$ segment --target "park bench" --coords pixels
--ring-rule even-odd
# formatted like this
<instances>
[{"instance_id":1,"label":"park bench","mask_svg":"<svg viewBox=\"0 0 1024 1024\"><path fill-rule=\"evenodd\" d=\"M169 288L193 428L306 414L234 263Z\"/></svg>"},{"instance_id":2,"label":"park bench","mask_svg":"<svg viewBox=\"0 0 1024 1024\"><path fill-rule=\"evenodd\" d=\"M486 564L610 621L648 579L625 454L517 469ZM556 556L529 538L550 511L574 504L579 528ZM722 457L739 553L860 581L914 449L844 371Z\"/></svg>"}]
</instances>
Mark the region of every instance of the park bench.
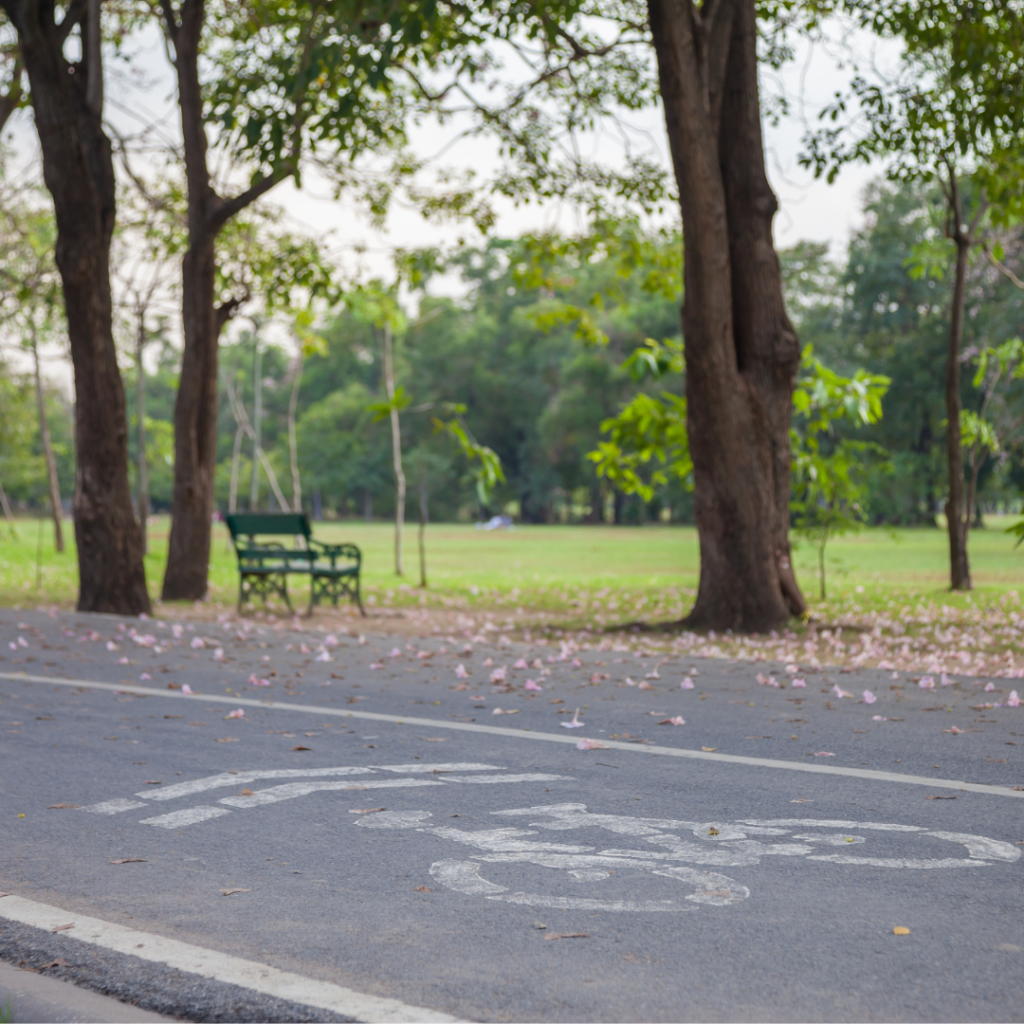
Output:
<instances>
[{"instance_id":1,"label":"park bench","mask_svg":"<svg viewBox=\"0 0 1024 1024\"><path fill-rule=\"evenodd\" d=\"M305 513L234 513L224 516L237 554L240 579L238 608L258 597L265 605L269 596L278 595L292 611L287 588L288 575L308 575L310 579L309 614L323 599L330 598L335 607L340 596L348 595L365 615L360 593L361 551L355 544L326 544L313 538L309 518ZM267 538L289 537L294 546L288 547L280 541Z\"/></svg>"}]
</instances>

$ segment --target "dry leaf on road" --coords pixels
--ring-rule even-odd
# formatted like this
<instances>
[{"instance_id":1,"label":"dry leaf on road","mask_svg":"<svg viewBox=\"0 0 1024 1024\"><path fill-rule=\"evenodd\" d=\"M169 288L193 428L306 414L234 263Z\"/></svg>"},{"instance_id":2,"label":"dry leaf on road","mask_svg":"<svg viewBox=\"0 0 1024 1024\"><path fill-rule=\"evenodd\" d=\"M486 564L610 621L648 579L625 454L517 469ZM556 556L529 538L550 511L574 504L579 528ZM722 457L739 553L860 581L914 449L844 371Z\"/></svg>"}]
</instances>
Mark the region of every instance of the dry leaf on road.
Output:
<instances>
[{"instance_id":1,"label":"dry leaf on road","mask_svg":"<svg viewBox=\"0 0 1024 1024\"><path fill-rule=\"evenodd\" d=\"M74 923L70 923L61 925L51 929L51 933L55 933L68 930L74 927Z\"/></svg>"},{"instance_id":2,"label":"dry leaf on road","mask_svg":"<svg viewBox=\"0 0 1024 1024\"><path fill-rule=\"evenodd\" d=\"M432 889L430 887L422 886L418 886L414 888L414 891L419 892L432 892Z\"/></svg>"},{"instance_id":3,"label":"dry leaf on road","mask_svg":"<svg viewBox=\"0 0 1024 1024\"><path fill-rule=\"evenodd\" d=\"M147 861L142 858L120 858L109 861L110 864L115 865L130 863L143 863Z\"/></svg>"},{"instance_id":4,"label":"dry leaf on road","mask_svg":"<svg viewBox=\"0 0 1024 1024\"><path fill-rule=\"evenodd\" d=\"M586 933L582 933L578 932L574 933L561 933L554 932L543 935L544 941L551 941L563 939L585 938L590 936Z\"/></svg>"},{"instance_id":5,"label":"dry leaf on road","mask_svg":"<svg viewBox=\"0 0 1024 1024\"><path fill-rule=\"evenodd\" d=\"M928 800L955 800L957 795L927 795L926 798Z\"/></svg>"},{"instance_id":6,"label":"dry leaf on road","mask_svg":"<svg viewBox=\"0 0 1024 1024\"><path fill-rule=\"evenodd\" d=\"M222 743L237 742L239 738L235 737L216 738L214 742Z\"/></svg>"},{"instance_id":7,"label":"dry leaf on road","mask_svg":"<svg viewBox=\"0 0 1024 1024\"><path fill-rule=\"evenodd\" d=\"M48 809L76 809L81 806L68 803L58 803L60 804L49 805Z\"/></svg>"},{"instance_id":8,"label":"dry leaf on road","mask_svg":"<svg viewBox=\"0 0 1024 1024\"><path fill-rule=\"evenodd\" d=\"M309 751L313 749L306 746L301 745L297 745L292 748L291 747L292 751Z\"/></svg>"},{"instance_id":9,"label":"dry leaf on road","mask_svg":"<svg viewBox=\"0 0 1024 1024\"><path fill-rule=\"evenodd\" d=\"M348 813L357 814L367 814L381 812L386 810L385 806L376 808L358 809L350 809Z\"/></svg>"},{"instance_id":10,"label":"dry leaf on road","mask_svg":"<svg viewBox=\"0 0 1024 1024\"><path fill-rule=\"evenodd\" d=\"M233 888L229 889L221 890L221 894L224 896L229 896L233 894L243 892L248 892L252 889L244 888Z\"/></svg>"}]
</instances>

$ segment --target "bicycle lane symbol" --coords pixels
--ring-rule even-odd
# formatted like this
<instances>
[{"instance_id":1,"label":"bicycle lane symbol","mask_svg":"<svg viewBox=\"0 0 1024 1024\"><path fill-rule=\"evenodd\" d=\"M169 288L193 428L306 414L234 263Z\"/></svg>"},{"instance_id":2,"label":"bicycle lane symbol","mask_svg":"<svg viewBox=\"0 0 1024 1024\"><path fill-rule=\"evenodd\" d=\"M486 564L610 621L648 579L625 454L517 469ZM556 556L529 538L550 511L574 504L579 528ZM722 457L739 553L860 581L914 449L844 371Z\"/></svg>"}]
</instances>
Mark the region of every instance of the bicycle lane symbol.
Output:
<instances>
[{"instance_id":1,"label":"bicycle lane symbol","mask_svg":"<svg viewBox=\"0 0 1024 1024\"><path fill-rule=\"evenodd\" d=\"M585 804L566 803L491 812L499 817L527 818L527 828L503 827L474 831L430 823L430 811L381 812L353 824L368 829L411 829L480 851L464 858L448 857L434 862L429 869L435 881L453 891L494 901L537 907L626 912L677 912L698 910L698 905L725 907L750 897L750 888L711 868L739 868L757 865L768 856L791 858L793 863L828 863L853 868L866 866L906 870L980 868L1019 861L1022 852L1009 843L985 837L899 824L825 819L747 819L730 823L686 821L591 813ZM504 879L518 864L565 873L551 877L571 885L608 883L603 888L613 888L642 875L663 877L693 890L686 895L662 899L577 896L563 892L530 892L489 880L482 872L494 865ZM540 832L564 832L594 828L642 841L660 849L608 848L533 839ZM968 856L864 856L851 850L880 837L898 841L897 846L922 845L921 854L936 840L963 845ZM821 852L836 847L847 852Z\"/></svg>"}]
</instances>

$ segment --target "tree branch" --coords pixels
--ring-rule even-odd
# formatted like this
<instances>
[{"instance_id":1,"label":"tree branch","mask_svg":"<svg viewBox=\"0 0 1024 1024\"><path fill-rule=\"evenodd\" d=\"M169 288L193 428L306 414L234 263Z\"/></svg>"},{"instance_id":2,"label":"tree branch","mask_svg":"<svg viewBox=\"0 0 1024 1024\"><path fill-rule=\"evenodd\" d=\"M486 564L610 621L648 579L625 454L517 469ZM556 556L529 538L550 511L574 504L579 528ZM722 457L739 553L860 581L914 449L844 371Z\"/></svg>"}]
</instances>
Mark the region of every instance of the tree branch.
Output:
<instances>
[{"instance_id":1,"label":"tree branch","mask_svg":"<svg viewBox=\"0 0 1024 1024\"><path fill-rule=\"evenodd\" d=\"M994 268L1008 279L1019 289L1024 290L1024 280L1022 280L1007 266L1001 261L997 259L991 251L988 240L983 243L983 250L987 258Z\"/></svg>"},{"instance_id":2,"label":"tree branch","mask_svg":"<svg viewBox=\"0 0 1024 1024\"><path fill-rule=\"evenodd\" d=\"M62 43L66 41L74 27L80 23L85 15L88 7L88 0L72 0L62 21L56 28L58 41Z\"/></svg>"},{"instance_id":3,"label":"tree branch","mask_svg":"<svg viewBox=\"0 0 1024 1024\"><path fill-rule=\"evenodd\" d=\"M207 219L206 230L213 234L217 234L227 221L256 201L286 177L290 170L290 166L287 171L283 170L262 176L248 189L229 199L219 201L216 207Z\"/></svg>"}]
</instances>

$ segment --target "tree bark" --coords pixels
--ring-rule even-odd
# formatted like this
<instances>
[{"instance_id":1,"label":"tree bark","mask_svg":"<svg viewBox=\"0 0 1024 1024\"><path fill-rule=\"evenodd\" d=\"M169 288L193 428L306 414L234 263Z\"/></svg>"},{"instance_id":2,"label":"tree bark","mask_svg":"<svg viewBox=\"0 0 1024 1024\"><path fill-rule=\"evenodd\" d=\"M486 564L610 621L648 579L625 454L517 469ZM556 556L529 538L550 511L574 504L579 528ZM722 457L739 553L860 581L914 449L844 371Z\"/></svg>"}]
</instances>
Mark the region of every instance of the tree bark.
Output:
<instances>
[{"instance_id":1,"label":"tree bark","mask_svg":"<svg viewBox=\"0 0 1024 1024\"><path fill-rule=\"evenodd\" d=\"M390 411L390 420L393 454L393 466L396 482L396 499L394 545L396 575L403 576L403 534L406 492L406 481L402 461L400 421L398 409L392 407ZM384 369L384 381L387 395L390 402L394 402L395 392L392 337L391 328L386 325L383 329Z\"/></svg>"},{"instance_id":2,"label":"tree bark","mask_svg":"<svg viewBox=\"0 0 1024 1024\"><path fill-rule=\"evenodd\" d=\"M719 0L696 7L691 0L648 0L667 128L682 211L685 259L682 320L686 363L687 422L695 483L695 515L702 556L697 601L686 621L690 627L758 631L774 628L806 608L791 565L788 535L790 484L789 425L792 393L800 357L799 344L785 310L771 224L778 205L765 176L757 74L755 0Z\"/></svg>"},{"instance_id":3,"label":"tree bark","mask_svg":"<svg viewBox=\"0 0 1024 1024\"><path fill-rule=\"evenodd\" d=\"M957 246L947 359L945 396L947 428L948 497L945 507L950 550L950 578L952 590L967 591L972 589L967 543L968 535L968 506L965 502L964 471L960 423L962 408L960 393L960 353L962 345L966 284L970 242L959 230L954 240Z\"/></svg>"},{"instance_id":4,"label":"tree bark","mask_svg":"<svg viewBox=\"0 0 1024 1024\"><path fill-rule=\"evenodd\" d=\"M34 117L42 151L44 180L53 200L57 227L56 262L61 274L76 388L75 418L77 467L74 506L80 582L78 610L131 614L151 611L144 573L141 541L133 510L128 475L127 422L124 391L112 335L109 248L115 220L115 181L110 143L102 128L102 109L95 103L102 69L96 62L96 48L90 63L88 46L80 64L70 64L63 55L63 43L72 25L54 24L54 5L43 0L0 0L18 34L20 51L29 80Z\"/></svg>"},{"instance_id":5,"label":"tree bark","mask_svg":"<svg viewBox=\"0 0 1024 1024\"><path fill-rule=\"evenodd\" d=\"M145 373L143 359L146 335L143 311L137 313L136 360L137 377L136 386L137 452L137 509L143 553L148 550L148 519L150 508L148 466L146 444L145 411Z\"/></svg>"},{"instance_id":6,"label":"tree bark","mask_svg":"<svg viewBox=\"0 0 1024 1024\"><path fill-rule=\"evenodd\" d=\"M65 549L61 519L62 507L57 470L45 408L37 340L33 326L31 339L34 364L34 373L40 432L47 472L50 499L55 531L55 548L58 553L63 553Z\"/></svg>"},{"instance_id":7,"label":"tree bark","mask_svg":"<svg viewBox=\"0 0 1024 1024\"><path fill-rule=\"evenodd\" d=\"M187 184L189 247L182 261L182 312L184 343L181 373L175 407L175 456L172 520L167 564L162 591L163 600L200 600L207 591L213 505L217 415L218 343L220 330L228 315L220 316L215 303L215 230L210 218L219 201L211 182L207 162L208 144L203 123L203 106L198 66L205 11L204 0L186 0L181 5L179 22L168 0L164 3L165 29L172 45L178 88Z\"/></svg>"}]
</instances>

